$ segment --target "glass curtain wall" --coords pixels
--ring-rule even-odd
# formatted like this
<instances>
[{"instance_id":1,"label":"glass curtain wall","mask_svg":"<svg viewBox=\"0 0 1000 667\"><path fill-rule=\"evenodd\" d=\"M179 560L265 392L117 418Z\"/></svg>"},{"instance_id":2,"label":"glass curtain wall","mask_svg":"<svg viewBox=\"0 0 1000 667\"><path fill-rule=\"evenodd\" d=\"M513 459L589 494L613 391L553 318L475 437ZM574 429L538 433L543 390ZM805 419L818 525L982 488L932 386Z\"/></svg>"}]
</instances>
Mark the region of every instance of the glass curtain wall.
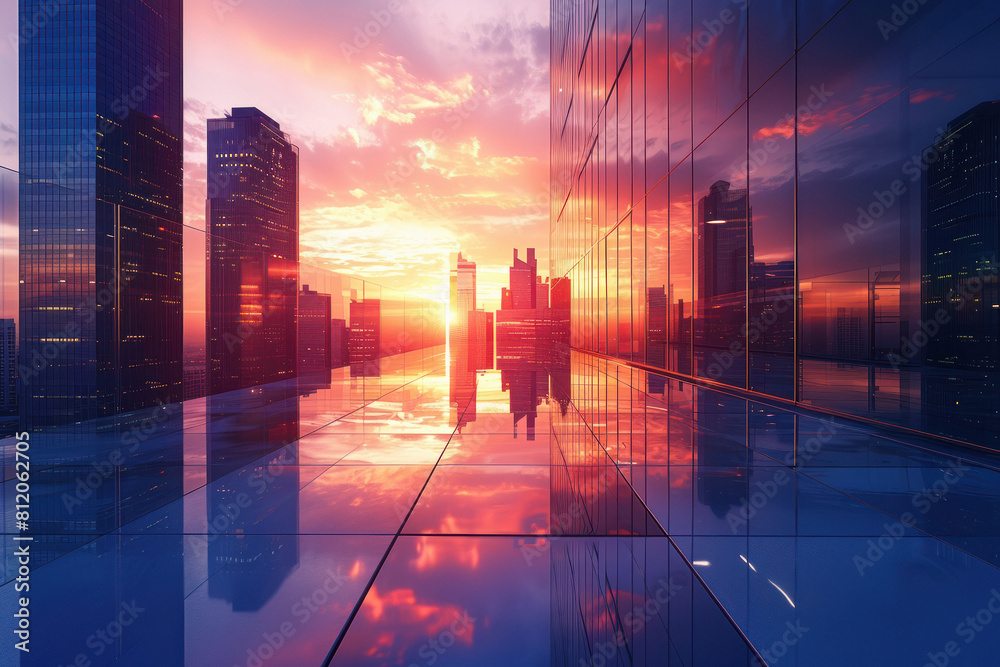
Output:
<instances>
[{"instance_id":1,"label":"glass curtain wall","mask_svg":"<svg viewBox=\"0 0 1000 667\"><path fill-rule=\"evenodd\" d=\"M573 344L576 348L779 399L994 448L1000 444L992 426L998 415L1000 192L1000 81L994 67L1000 35L1000 5L985 0L869 1L628 0L576 2L552 0L552 275L568 277L573 288Z\"/></svg>"}]
</instances>

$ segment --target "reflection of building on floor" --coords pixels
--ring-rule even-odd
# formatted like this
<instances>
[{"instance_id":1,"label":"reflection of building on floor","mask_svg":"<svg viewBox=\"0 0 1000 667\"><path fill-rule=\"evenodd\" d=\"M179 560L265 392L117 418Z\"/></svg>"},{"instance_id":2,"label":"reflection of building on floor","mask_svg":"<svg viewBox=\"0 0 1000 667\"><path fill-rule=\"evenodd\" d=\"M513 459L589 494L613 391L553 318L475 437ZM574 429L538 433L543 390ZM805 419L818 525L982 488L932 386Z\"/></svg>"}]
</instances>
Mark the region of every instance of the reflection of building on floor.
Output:
<instances>
[{"instance_id":1,"label":"reflection of building on floor","mask_svg":"<svg viewBox=\"0 0 1000 667\"><path fill-rule=\"evenodd\" d=\"M528 440L534 440L538 407L551 393L564 411L568 405L569 387L569 320L571 292L569 279L561 278L549 283L538 276L534 249L528 248L526 261L519 259L518 252L514 250L514 261L509 271L509 287L502 291L501 308L496 314L496 368L501 371L502 389L510 392L510 410L514 417L514 437L523 419Z\"/></svg>"},{"instance_id":2,"label":"reflection of building on floor","mask_svg":"<svg viewBox=\"0 0 1000 667\"><path fill-rule=\"evenodd\" d=\"M468 424L476 420L477 411L476 406L476 371L479 364L486 366L483 349L489 339L489 367L492 368L492 314L477 310L477 263L467 260L459 253L452 256L452 266L450 276L449 327L448 331L449 347L449 371L450 375L449 400L451 411L451 425L457 427L458 431Z\"/></svg>"},{"instance_id":3,"label":"reflection of building on floor","mask_svg":"<svg viewBox=\"0 0 1000 667\"><path fill-rule=\"evenodd\" d=\"M280 588L287 577L299 565L299 469L291 464L295 458L289 447L283 449L213 485L209 493L208 519L213 531L207 548L208 570L215 573L208 580L208 597L228 601L233 611L251 612L260 610ZM264 487L267 493L259 492Z\"/></svg>"},{"instance_id":4,"label":"reflection of building on floor","mask_svg":"<svg viewBox=\"0 0 1000 667\"><path fill-rule=\"evenodd\" d=\"M210 527L206 551L209 571L216 573L209 578L209 597L227 600L235 611L256 611L262 608L280 587L299 561L299 480L295 442L300 434L300 393L316 388L302 385L297 379L221 396L210 396L207 400L209 417L208 441L209 481L207 520Z\"/></svg>"},{"instance_id":5,"label":"reflection of building on floor","mask_svg":"<svg viewBox=\"0 0 1000 667\"><path fill-rule=\"evenodd\" d=\"M469 358L473 356L467 336L451 336L449 347L449 402L451 410L451 417L450 424L460 432L463 427L476 420L477 412L476 404L477 392L477 373L469 367Z\"/></svg>"},{"instance_id":6,"label":"reflection of building on floor","mask_svg":"<svg viewBox=\"0 0 1000 667\"><path fill-rule=\"evenodd\" d=\"M527 440L531 441L535 440L535 424L539 406L543 399L547 398L548 378L546 371L542 370L535 371L529 370L501 370L501 377L502 389L509 392L510 411L514 418L514 437L517 438L518 426L522 419L525 421L525 431Z\"/></svg>"}]
</instances>

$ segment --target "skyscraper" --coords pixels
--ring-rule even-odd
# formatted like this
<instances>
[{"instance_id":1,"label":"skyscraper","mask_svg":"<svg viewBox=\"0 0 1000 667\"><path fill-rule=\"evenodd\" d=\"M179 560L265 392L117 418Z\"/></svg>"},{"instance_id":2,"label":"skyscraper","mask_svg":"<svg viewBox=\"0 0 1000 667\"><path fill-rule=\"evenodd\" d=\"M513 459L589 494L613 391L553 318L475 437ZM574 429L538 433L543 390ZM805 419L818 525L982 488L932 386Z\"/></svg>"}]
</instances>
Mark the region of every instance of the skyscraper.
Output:
<instances>
[{"instance_id":1,"label":"skyscraper","mask_svg":"<svg viewBox=\"0 0 1000 667\"><path fill-rule=\"evenodd\" d=\"M925 363L946 367L988 370L1000 369L1000 293L997 274L1000 258L1000 205L996 191L1000 170L1000 101L981 103L949 123L947 129L931 148L929 154L937 157L928 163L924 184L924 208L922 220L922 300L924 329L929 339L924 349Z\"/></svg>"},{"instance_id":2,"label":"skyscraper","mask_svg":"<svg viewBox=\"0 0 1000 667\"><path fill-rule=\"evenodd\" d=\"M42 0L21 0L19 24L35 26L35 34L20 44L20 295L21 357L25 364L22 410L24 429L49 427L180 400L182 393L182 335L183 5L181 0L154 0L130 4L125 12L120 2L60 3L54 15Z\"/></svg>"},{"instance_id":3,"label":"skyscraper","mask_svg":"<svg viewBox=\"0 0 1000 667\"><path fill-rule=\"evenodd\" d=\"M451 258L449 306L450 312L448 332L450 369L449 388L450 406L452 410L452 423L460 428L475 419L476 375L474 371L476 348L472 343L478 328L475 318L477 291L477 268L475 263L468 260L459 253Z\"/></svg>"},{"instance_id":4,"label":"skyscraper","mask_svg":"<svg viewBox=\"0 0 1000 667\"><path fill-rule=\"evenodd\" d=\"M749 264L753 262L753 243L748 201L748 193L746 189L733 190L729 182L717 181L711 187L709 193L700 200L698 210L698 238L697 253L698 281L697 344L728 347L741 336L745 322Z\"/></svg>"},{"instance_id":5,"label":"skyscraper","mask_svg":"<svg viewBox=\"0 0 1000 667\"><path fill-rule=\"evenodd\" d=\"M331 368L331 325L332 299L331 295L310 290L308 285L304 285L298 299L299 360L298 373L324 371Z\"/></svg>"},{"instance_id":6,"label":"skyscraper","mask_svg":"<svg viewBox=\"0 0 1000 667\"><path fill-rule=\"evenodd\" d=\"M468 313L468 370L475 371L492 369L494 365L494 313L481 310L475 310Z\"/></svg>"},{"instance_id":7,"label":"skyscraper","mask_svg":"<svg viewBox=\"0 0 1000 667\"><path fill-rule=\"evenodd\" d=\"M352 365L376 360L380 357L381 345L381 303L379 299L368 299L356 300L352 299L349 312L350 325L349 342L349 358Z\"/></svg>"},{"instance_id":8,"label":"skyscraper","mask_svg":"<svg viewBox=\"0 0 1000 667\"><path fill-rule=\"evenodd\" d=\"M208 226L208 349L210 393L218 393L295 377L297 360L296 309L298 270L298 151L278 123L255 108L234 108L230 117L208 120L208 197L206 215Z\"/></svg>"},{"instance_id":9,"label":"skyscraper","mask_svg":"<svg viewBox=\"0 0 1000 667\"><path fill-rule=\"evenodd\" d=\"M0 409L8 410L16 406L16 369L17 359L16 348L17 342L15 321L11 319L2 319L0 323Z\"/></svg>"},{"instance_id":10,"label":"skyscraper","mask_svg":"<svg viewBox=\"0 0 1000 667\"><path fill-rule=\"evenodd\" d=\"M537 261L534 248L528 248L526 261L519 259L518 250L514 249L513 263L509 270L510 296L512 309L532 309L536 307L537 274Z\"/></svg>"},{"instance_id":11,"label":"skyscraper","mask_svg":"<svg viewBox=\"0 0 1000 667\"><path fill-rule=\"evenodd\" d=\"M349 351L348 353L349 340L347 324L347 320L340 318L332 318L330 325L330 334L331 368L339 368L349 363Z\"/></svg>"}]
</instances>

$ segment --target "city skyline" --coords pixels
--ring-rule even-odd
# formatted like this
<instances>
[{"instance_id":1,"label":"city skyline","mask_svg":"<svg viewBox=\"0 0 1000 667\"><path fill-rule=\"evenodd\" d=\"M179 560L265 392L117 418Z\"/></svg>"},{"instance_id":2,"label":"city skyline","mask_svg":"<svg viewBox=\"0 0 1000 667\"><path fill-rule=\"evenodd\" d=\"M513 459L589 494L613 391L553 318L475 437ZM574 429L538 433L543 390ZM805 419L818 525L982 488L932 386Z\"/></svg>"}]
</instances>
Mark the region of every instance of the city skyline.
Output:
<instances>
[{"instance_id":1,"label":"city skyline","mask_svg":"<svg viewBox=\"0 0 1000 667\"><path fill-rule=\"evenodd\" d=\"M233 106L255 105L265 110L301 144L303 262L446 302L448 254L464 249L479 256L484 283L503 285L506 250L495 249L499 242L514 232L542 250L548 231L547 180L548 8L526 0L494 6L471 6L449 0L413 5L402 1L398 13L389 13L384 0L369 0L337 8L337 20L323 21L328 6L304 0L278 7L265 4L222 0L216 3L185 2L185 225L205 231L207 119L220 117ZM0 99L0 165L17 170L17 104ZM0 85L13 91L17 84L17 58L5 33L0 55ZM189 289L185 295L189 336L203 330L203 293ZM459 62L450 56L499 31L505 41L502 47ZM361 49L354 44L374 13L384 12L392 19ZM17 1L1 0L0 15L16 25ZM301 12L319 19L292 26L289 18ZM330 244L326 229L341 229L338 241ZM518 133L501 130L514 121L522 128ZM389 177L401 168L406 175L400 183ZM197 236L188 236L186 246L198 247ZM198 269L189 257L188 274ZM472 163L493 165L471 170ZM420 150L429 157L413 160Z\"/></svg>"},{"instance_id":2,"label":"city skyline","mask_svg":"<svg viewBox=\"0 0 1000 667\"><path fill-rule=\"evenodd\" d=\"M1000 206L1000 4L994 0L560 0L464 1L20 0L11 24L11 0L1 0L0 85L17 94L0 98L0 430L2 665L114 667L417 667L627 667L979 667L997 662L1000 600Z\"/></svg>"}]
</instances>

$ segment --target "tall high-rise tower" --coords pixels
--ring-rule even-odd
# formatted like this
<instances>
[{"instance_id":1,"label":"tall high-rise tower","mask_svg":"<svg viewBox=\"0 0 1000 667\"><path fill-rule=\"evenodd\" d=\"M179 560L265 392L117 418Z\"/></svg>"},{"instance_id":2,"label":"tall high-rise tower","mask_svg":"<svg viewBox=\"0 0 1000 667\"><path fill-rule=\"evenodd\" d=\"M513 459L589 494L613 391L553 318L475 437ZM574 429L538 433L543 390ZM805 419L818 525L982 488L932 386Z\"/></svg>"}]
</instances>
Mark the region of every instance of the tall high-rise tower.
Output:
<instances>
[{"instance_id":1,"label":"tall high-rise tower","mask_svg":"<svg viewBox=\"0 0 1000 667\"><path fill-rule=\"evenodd\" d=\"M17 342L15 321L11 319L0 319L0 409L8 410L13 408L17 405L16 374L16 365L17 361L16 346Z\"/></svg>"},{"instance_id":2,"label":"tall high-rise tower","mask_svg":"<svg viewBox=\"0 0 1000 667\"><path fill-rule=\"evenodd\" d=\"M980 104L954 120L929 152L939 157L928 164L925 180L922 251L923 258L922 289L923 320L930 339L923 349L926 363L945 367L990 370L1000 369L1000 287L997 274L1000 260L1000 203L996 197L1000 174L1000 101Z\"/></svg>"},{"instance_id":3,"label":"tall high-rise tower","mask_svg":"<svg viewBox=\"0 0 1000 667\"><path fill-rule=\"evenodd\" d=\"M28 430L76 422L178 400L182 398L182 359L183 3L179 0L149 0L137 4L104 0L88 3L60 3L54 15L42 0L20 0L20 23L34 25L38 31L20 44L20 309L23 427Z\"/></svg>"},{"instance_id":4,"label":"tall high-rise tower","mask_svg":"<svg viewBox=\"0 0 1000 667\"><path fill-rule=\"evenodd\" d=\"M298 151L278 123L255 108L234 108L230 117L208 120L208 198L206 214L209 229L208 248L208 373L209 393L218 393L291 378L296 376L297 351L296 310L298 271Z\"/></svg>"}]
</instances>

